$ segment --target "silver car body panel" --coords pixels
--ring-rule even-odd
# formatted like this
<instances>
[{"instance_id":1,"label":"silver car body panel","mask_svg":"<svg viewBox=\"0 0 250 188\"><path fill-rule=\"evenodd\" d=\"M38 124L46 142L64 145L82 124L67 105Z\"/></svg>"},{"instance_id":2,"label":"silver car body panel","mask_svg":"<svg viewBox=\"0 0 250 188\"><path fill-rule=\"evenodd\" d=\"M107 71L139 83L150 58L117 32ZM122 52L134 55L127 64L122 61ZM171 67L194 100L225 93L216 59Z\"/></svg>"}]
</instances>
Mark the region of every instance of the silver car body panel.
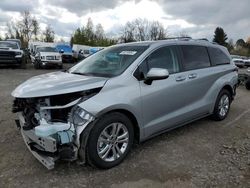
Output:
<instances>
[{"instance_id":1,"label":"silver car body panel","mask_svg":"<svg viewBox=\"0 0 250 188\"><path fill-rule=\"evenodd\" d=\"M55 73L50 73L33 77L20 85L12 92L12 96L19 98L28 98L48 96L56 95L75 92L82 91L94 88L103 87L107 79L108 78L96 77L91 77L78 75L62 72L53 72Z\"/></svg>"}]
</instances>

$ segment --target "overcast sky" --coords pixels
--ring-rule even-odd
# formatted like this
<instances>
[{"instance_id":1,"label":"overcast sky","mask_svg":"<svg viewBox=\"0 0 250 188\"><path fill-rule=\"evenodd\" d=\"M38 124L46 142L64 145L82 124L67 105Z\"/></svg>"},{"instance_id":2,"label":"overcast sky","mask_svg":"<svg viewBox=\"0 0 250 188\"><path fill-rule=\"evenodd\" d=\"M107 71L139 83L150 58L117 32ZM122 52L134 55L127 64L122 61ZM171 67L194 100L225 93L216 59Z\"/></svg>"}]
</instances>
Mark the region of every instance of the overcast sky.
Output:
<instances>
[{"instance_id":1,"label":"overcast sky","mask_svg":"<svg viewBox=\"0 0 250 188\"><path fill-rule=\"evenodd\" d=\"M25 10L29 10L38 20L42 29L44 29L46 24L50 24L56 33L58 38L62 37L67 41L75 29L86 23L88 18L92 18L94 24L101 23L107 33L111 36L119 33L119 28L127 22L137 18L146 18L149 20L159 20L167 29L169 34L173 36L182 33L188 34L194 38L205 38L212 39L215 28L219 26L223 28L229 37L235 41L240 38L247 39L250 35L250 0L209 0L205 1L199 0L116 0L32 0L1 0L0 5L0 35L4 36L6 29L6 23L12 20L18 20L20 13Z\"/></svg>"}]
</instances>

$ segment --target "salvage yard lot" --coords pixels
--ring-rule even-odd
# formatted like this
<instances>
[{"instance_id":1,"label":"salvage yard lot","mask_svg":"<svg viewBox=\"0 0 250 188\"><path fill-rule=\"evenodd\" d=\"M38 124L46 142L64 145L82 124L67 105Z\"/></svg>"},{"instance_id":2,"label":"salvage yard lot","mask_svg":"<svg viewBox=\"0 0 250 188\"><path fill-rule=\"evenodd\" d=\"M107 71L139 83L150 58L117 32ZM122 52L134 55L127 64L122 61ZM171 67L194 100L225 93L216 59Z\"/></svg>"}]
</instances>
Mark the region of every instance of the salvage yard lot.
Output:
<instances>
[{"instance_id":1,"label":"salvage yard lot","mask_svg":"<svg viewBox=\"0 0 250 188\"><path fill-rule=\"evenodd\" d=\"M17 129L14 122L15 116L11 111L12 100L11 93L15 87L30 77L55 70L35 70L29 66L24 70L20 69L0 68L0 187L96 187L207 187L250 187L250 93L241 85L237 90L237 95L233 103L228 117L223 122L215 122L207 118L198 121L185 126L173 131L163 134L139 145L134 146L132 151L122 164L114 168L107 170L100 170L87 166L80 166L76 163L71 163L61 162L57 164L54 170L49 171L36 160L28 150L23 141L20 133Z\"/></svg>"}]
</instances>

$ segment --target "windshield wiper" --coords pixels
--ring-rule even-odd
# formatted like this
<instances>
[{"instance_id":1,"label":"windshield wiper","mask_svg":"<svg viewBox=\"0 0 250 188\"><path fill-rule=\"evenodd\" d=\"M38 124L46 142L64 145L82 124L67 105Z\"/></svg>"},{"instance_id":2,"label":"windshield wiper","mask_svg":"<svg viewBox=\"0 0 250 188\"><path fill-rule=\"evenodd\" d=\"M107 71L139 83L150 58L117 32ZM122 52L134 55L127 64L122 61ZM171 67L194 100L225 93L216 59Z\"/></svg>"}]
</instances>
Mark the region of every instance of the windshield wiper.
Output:
<instances>
[{"instance_id":1,"label":"windshield wiper","mask_svg":"<svg viewBox=\"0 0 250 188\"><path fill-rule=\"evenodd\" d=\"M86 74L79 72L69 72L72 74L82 75L86 75Z\"/></svg>"}]
</instances>

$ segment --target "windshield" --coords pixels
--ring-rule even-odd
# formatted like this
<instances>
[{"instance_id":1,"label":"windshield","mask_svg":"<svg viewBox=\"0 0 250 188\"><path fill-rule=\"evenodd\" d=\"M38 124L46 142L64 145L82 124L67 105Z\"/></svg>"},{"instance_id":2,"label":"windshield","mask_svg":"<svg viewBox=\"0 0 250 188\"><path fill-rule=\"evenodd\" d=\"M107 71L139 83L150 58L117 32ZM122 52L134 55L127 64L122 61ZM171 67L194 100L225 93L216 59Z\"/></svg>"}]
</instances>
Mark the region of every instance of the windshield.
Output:
<instances>
[{"instance_id":1,"label":"windshield","mask_svg":"<svg viewBox=\"0 0 250 188\"><path fill-rule=\"evenodd\" d=\"M75 66L70 69L69 72L74 74L89 75L105 77L113 77L119 75L127 69L134 61L136 59L149 47L147 46L113 46L100 51L93 55L85 59Z\"/></svg>"},{"instance_id":2,"label":"windshield","mask_svg":"<svg viewBox=\"0 0 250 188\"><path fill-rule=\"evenodd\" d=\"M57 52L56 48L52 47L38 47L37 50L39 52Z\"/></svg>"},{"instance_id":3,"label":"windshield","mask_svg":"<svg viewBox=\"0 0 250 188\"><path fill-rule=\"evenodd\" d=\"M0 42L0 48L5 48L18 49L18 45L16 43L4 42Z\"/></svg>"}]
</instances>

